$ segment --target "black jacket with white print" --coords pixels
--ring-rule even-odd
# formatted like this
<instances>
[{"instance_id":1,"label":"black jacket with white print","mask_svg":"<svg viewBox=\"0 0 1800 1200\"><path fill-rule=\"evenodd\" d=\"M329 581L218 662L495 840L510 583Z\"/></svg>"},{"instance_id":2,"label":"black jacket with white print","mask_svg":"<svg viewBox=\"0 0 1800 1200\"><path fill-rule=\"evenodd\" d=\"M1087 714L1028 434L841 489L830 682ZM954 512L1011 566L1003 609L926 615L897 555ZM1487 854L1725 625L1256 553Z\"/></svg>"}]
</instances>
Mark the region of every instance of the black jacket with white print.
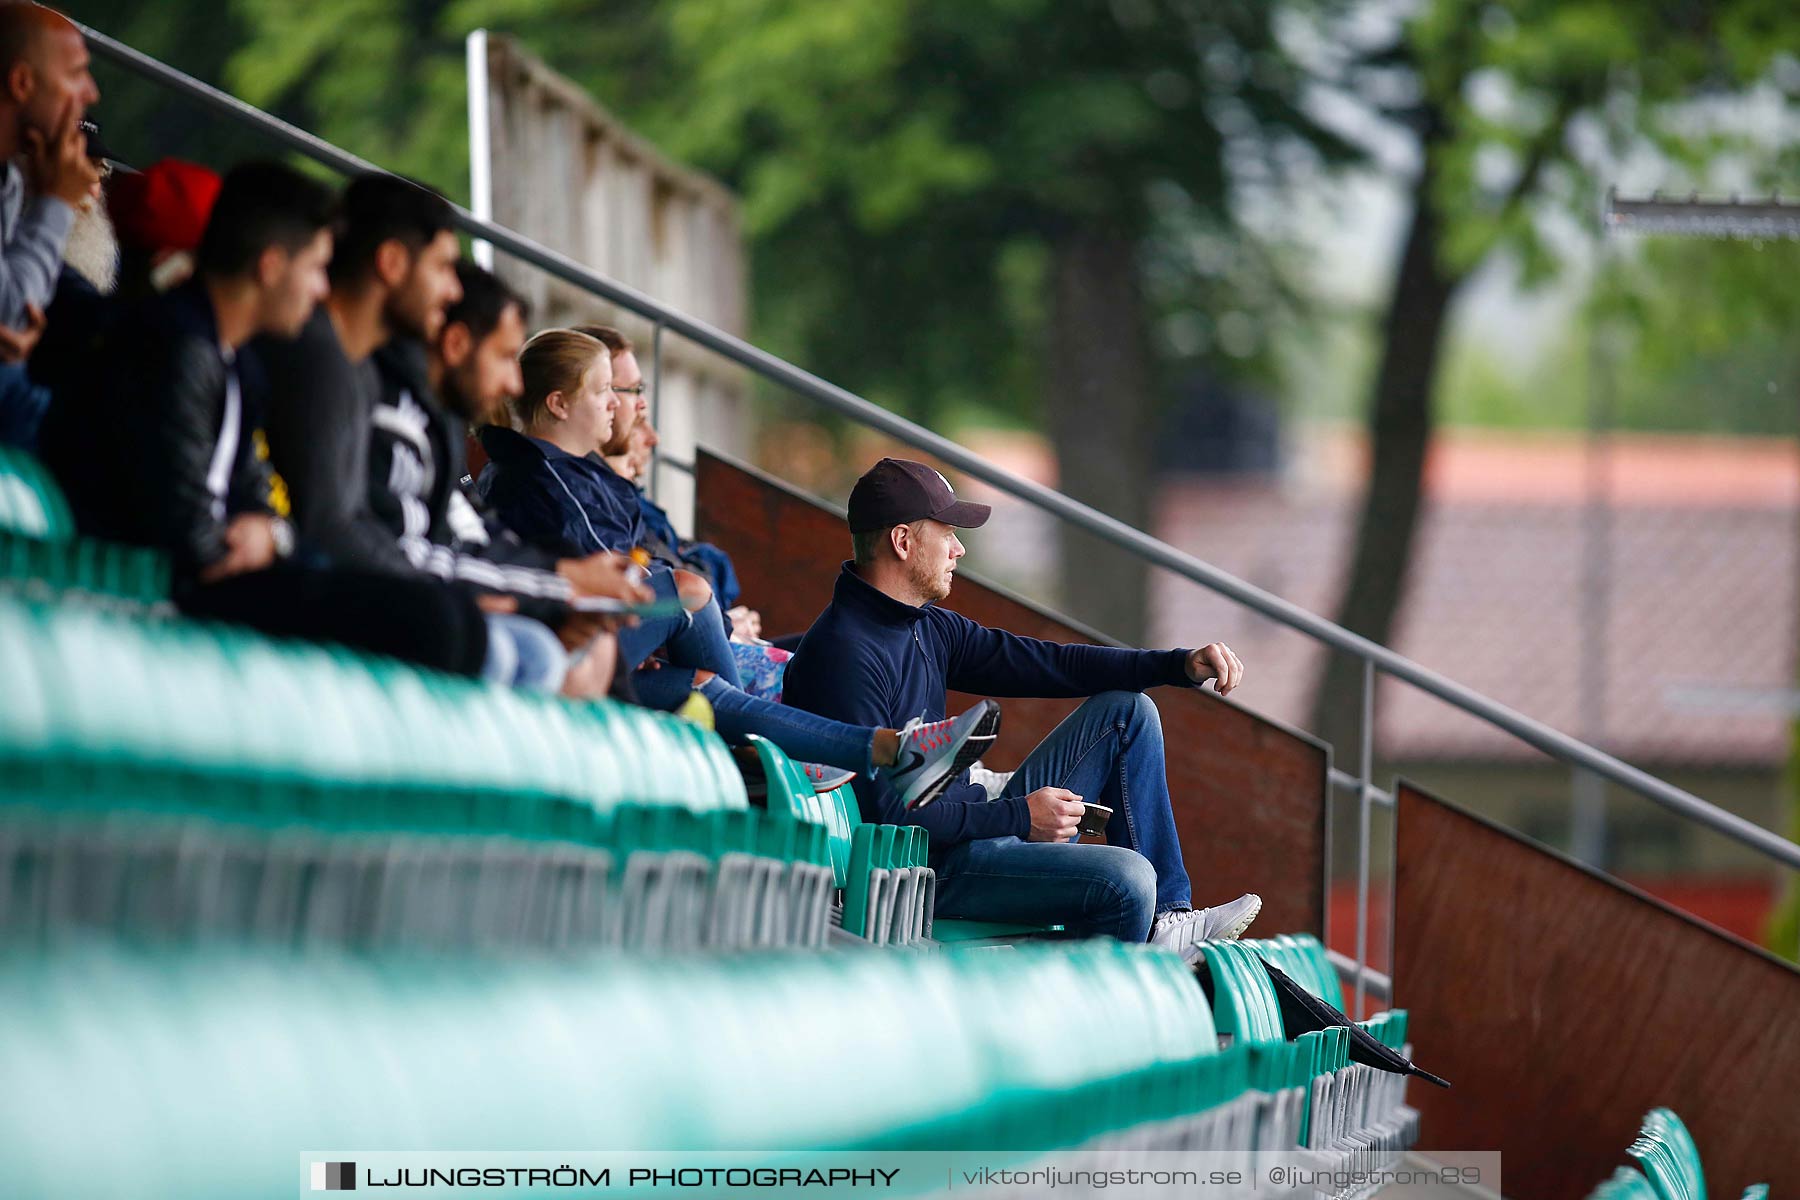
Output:
<instances>
[{"instance_id":1,"label":"black jacket with white print","mask_svg":"<svg viewBox=\"0 0 1800 1200\"><path fill-rule=\"evenodd\" d=\"M573 593L569 582L554 571L555 556L525 543L475 509L458 484L466 470L464 422L441 408L429 387L425 347L413 338L394 338L373 356L382 389L373 409L368 478L370 511L394 536L411 566L431 575L518 598L520 612L551 624L561 622Z\"/></svg>"}]
</instances>

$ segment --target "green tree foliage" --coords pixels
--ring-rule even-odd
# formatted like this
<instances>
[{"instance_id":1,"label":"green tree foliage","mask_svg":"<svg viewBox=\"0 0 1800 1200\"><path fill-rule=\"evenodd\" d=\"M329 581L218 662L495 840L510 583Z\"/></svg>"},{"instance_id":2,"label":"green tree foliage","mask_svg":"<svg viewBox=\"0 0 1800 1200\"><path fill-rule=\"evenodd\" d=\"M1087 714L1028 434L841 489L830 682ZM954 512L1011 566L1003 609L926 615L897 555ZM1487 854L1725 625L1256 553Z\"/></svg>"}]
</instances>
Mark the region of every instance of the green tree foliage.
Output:
<instances>
[{"instance_id":1,"label":"green tree foliage","mask_svg":"<svg viewBox=\"0 0 1800 1200\"><path fill-rule=\"evenodd\" d=\"M1424 455L1437 417L1440 366L1450 307L1474 272L1503 251L1522 263L1527 279L1544 279L1558 264L1541 232L1547 212L1575 213L1584 228L1593 229L1597 203L1628 153L1658 153L1668 162L1673 186L1721 151L1720 137L1692 121L1692 103L1699 95L1736 93L1770 71L1774 43L1765 42L1770 22L1789 21L1761 0L1735 4L1606 0L1438 0L1420 7L1384 38L1330 40L1339 53L1321 55L1320 72L1353 96L1396 96L1379 108L1417 137L1421 161L1411 187L1411 214L1396 267L1369 408L1373 464L1338 622L1376 642L1389 642L1418 524ZM1354 746L1362 670L1356 660L1334 655L1316 696L1314 727L1339 747Z\"/></svg>"}]
</instances>

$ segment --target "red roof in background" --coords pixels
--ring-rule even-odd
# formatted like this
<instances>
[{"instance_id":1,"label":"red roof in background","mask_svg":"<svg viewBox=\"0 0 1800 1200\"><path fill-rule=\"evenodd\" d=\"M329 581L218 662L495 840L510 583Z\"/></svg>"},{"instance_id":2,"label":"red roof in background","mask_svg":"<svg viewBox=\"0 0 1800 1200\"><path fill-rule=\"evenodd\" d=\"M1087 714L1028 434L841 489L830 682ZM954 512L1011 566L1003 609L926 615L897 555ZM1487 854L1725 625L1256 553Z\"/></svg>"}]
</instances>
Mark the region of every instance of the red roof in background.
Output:
<instances>
[{"instance_id":1,"label":"red roof in background","mask_svg":"<svg viewBox=\"0 0 1800 1200\"><path fill-rule=\"evenodd\" d=\"M1777 711L1711 711L1684 688L1720 685L1777 691L1795 686L1800 594L1800 452L1790 440L1639 436L1615 439L1603 474L1612 503L1605 632L1605 718L1599 735L1582 728L1580 687L1588 458L1581 435L1455 432L1440 436L1428 464L1428 497L1394 643L1401 654L1541 721L1638 761L1752 765L1780 763L1787 753L1788 720ZM1330 615L1341 590L1366 456L1358 433L1328 430L1312 433L1291 460L1304 465L1281 481L1170 478L1162 487L1156 532L1167 541L1314 612ZM1161 645L1227 639L1247 663L1243 702L1272 716L1303 726L1320 659L1310 640L1278 627L1194 586L1161 574L1153 589L1152 641ZM1384 755L1417 758L1531 758L1537 752L1411 688L1388 680L1378 696L1378 734Z\"/></svg>"}]
</instances>

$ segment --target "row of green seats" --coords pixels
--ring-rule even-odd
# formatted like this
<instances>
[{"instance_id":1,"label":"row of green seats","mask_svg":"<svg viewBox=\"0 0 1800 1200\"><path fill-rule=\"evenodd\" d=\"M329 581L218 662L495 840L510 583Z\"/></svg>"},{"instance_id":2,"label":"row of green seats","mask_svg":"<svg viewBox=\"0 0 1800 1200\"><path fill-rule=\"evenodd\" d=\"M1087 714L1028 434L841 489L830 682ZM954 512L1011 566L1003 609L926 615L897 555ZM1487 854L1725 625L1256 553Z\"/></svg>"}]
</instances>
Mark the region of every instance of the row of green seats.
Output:
<instances>
[{"instance_id":1,"label":"row of green seats","mask_svg":"<svg viewBox=\"0 0 1800 1200\"><path fill-rule=\"evenodd\" d=\"M1673 1110L1661 1106L1646 1113L1638 1135L1626 1150L1637 1166L1620 1166L1611 1177L1589 1193L1589 1200L1706 1200L1707 1188L1699 1149L1685 1123ZM1768 1200L1768 1184L1751 1184L1742 1194L1742 1200Z\"/></svg>"},{"instance_id":2,"label":"row of green seats","mask_svg":"<svg viewBox=\"0 0 1800 1200\"><path fill-rule=\"evenodd\" d=\"M92 931L158 941L218 941L379 949L534 951L605 945L663 951L821 945L826 939L832 892L829 866L794 857L795 848L761 836L784 830L753 810L700 814L666 808L619 807L609 827L586 839L460 833L452 837L404 831L225 821L195 815L35 804L13 796L0 810L0 939L38 944Z\"/></svg>"},{"instance_id":3,"label":"row of green seats","mask_svg":"<svg viewBox=\"0 0 1800 1200\"><path fill-rule=\"evenodd\" d=\"M1211 983L1214 1016L1220 1032L1252 1046L1255 1086L1271 1092L1305 1089L1294 1134L1298 1144L1319 1150L1345 1152L1370 1149L1397 1152L1417 1138L1417 1113L1404 1105L1404 1077L1385 1075L1350 1061L1350 1030L1340 1026L1304 1033L1290 1041L1286 1037L1279 998L1263 964L1264 957L1283 957L1295 968L1295 978L1315 984L1321 980L1316 964L1324 960L1323 950L1310 935L1284 935L1278 938L1203 944L1202 955ZM1396 1049L1404 1043L1405 1013L1382 1014L1364 1026L1373 1036Z\"/></svg>"},{"instance_id":4,"label":"row of green seats","mask_svg":"<svg viewBox=\"0 0 1800 1200\"><path fill-rule=\"evenodd\" d=\"M666 807L619 806L587 835L545 839L460 833L453 837L368 828L342 830L280 822L247 823L95 807L72 813L65 805L36 806L15 795L0 810L0 935L37 941L92 929L165 939L243 939L268 943L393 948L533 950L595 944L670 951L823 944L827 934L833 884L821 837L796 841L797 827L752 810L700 814Z\"/></svg>"},{"instance_id":5,"label":"row of green seats","mask_svg":"<svg viewBox=\"0 0 1800 1200\"><path fill-rule=\"evenodd\" d=\"M926 938L950 943L986 940L1006 940L1060 932L1060 925L1038 926L939 919L934 914L936 874L928 865L929 837L923 827L863 823L856 794L849 785L818 796L797 766L769 742L753 739L767 780L770 810L789 813L798 821L823 822L829 831L832 862L843 897L841 928L876 944L910 944Z\"/></svg>"},{"instance_id":6,"label":"row of green seats","mask_svg":"<svg viewBox=\"0 0 1800 1200\"><path fill-rule=\"evenodd\" d=\"M1349 1066L1348 1031L1336 1027L1304 1034L1290 1042L1285 1035L1278 997L1254 950L1240 941L1204 942L1201 952L1213 983L1212 1011L1219 1032L1259 1048L1257 1086L1269 1091L1305 1086L1317 1076Z\"/></svg>"},{"instance_id":7,"label":"row of green seats","mask_svg":"<svg viewBox=\"0 0 1800 1200\"><path fill-rule=\"evenodd\" d=\"M63 541L44 541L0 531L0 583L10 590L53 597L75 591L113 598L141 608L165 603L170 593L170 566L168 558L149 549L80 538Z\"/></svg>"},{"instance_id":8,"label":"row of green seats","mask_svg":"<svg viewBox=\"0 0 1800 1200\"><path fill-rule=\"evenodd\" d=\"M688 723L630 706L528 695L325 646L268 639L233 628L186 622L142 622L103 612L0 596L0 657L12 670L8 688L0 693L0 758L13 785L55 796L146 794L161 781L176 781L176 802L209 788L252 808L263 800L300 791L356 794L338 815L345 823L386 819L385 803L409 810L416 793L457 796L468 820L498 817L508 830L542 798L557 797L602 811L626 802L712 811L747 807L742 781L719 739Z\"/></svg>"},{"instance_id":9,"label":"row of green seats","mask_svg":"<svg viewBox=\"0 0 1800 1200\"><path fill-rule=\"evenodd\" d=\"M34 588L53 594L80 592L118 598L137 605L155 605L168 599L171 571L167 557L155 551L76 536L73 518L62 492L50 474L34 456L14 448L0 447L0 580L11 589Z\"/></svg>"},{"instance_id":10,"label":"row of green seats","mask_svg":"<svg viewBox=\"0 0 1800 1200\"><path fill-rule=\"evenodd\" d=\"M823 794L816 792L800 767L770 741L753 735L750 739L767 782L768 810L802 825L825 830L835 885L843 893L841 928L876 944L909 944L926 935L935 891L935 874L927 866L928 836L922 826L866 825L861 821L856 795L848 785Z\"/></svg>"},{"instance_id":11,"label":"row of green seats","mask_svg":"<svg viewBox=\"0 0 1800 1200\"><path fill-rule=\"evenodd\" d=\"M1180 959L1156 949L1098 942L997 954L764 956L658 961L611 957L520 963L187 951L154 955L92 945L0 957L0 1074L0 1150L16 1193L236 1196L286 1190L300 1150L361 1147L409 1150L456 1146L533 1149L593 1145L758 1152L833 1148L1046 1150L1186 1114L1237 1097L1244 1085L1244 1050L1219 1055L1203 999Z\"/></svg>"},{"instance_id":12,"label":"row of green seats","mask_svg":"<svg viewBox=\"0 0 1800 1200\"><path fill-rule=\"evenodd\" d=\"M52 606L0 594L0 657L15 670L0 699L0 823L27 808L103 822L121 813L171 813L264 830L298 826L315 833L376 835L415 834L489 835L605 849L619 864L623 911L632 912L634 896L671 909L674 930L698 905L723 945L819 944L829 916L831 884L829 838L822 824L773 819L748 807L741 779L719 739L689 723L627 706L527 696L333 648L269 640L243 631L182 621L147 622L79 606ZM28 932L56 924L38 905L15 908ZM118 873L106 864L89 864L108 880Z\"/></svg>"}]
</instances>

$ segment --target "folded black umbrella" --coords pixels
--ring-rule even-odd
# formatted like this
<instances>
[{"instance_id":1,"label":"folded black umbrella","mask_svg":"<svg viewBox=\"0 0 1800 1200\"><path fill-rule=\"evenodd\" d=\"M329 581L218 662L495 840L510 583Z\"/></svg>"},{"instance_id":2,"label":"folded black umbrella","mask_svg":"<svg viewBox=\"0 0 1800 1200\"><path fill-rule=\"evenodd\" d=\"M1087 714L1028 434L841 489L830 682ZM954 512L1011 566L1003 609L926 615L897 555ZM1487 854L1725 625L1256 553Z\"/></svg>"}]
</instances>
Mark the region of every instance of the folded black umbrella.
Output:
<instances>
[{"instance_id":1,"label":"folded black umbrella","mask_svg":"<svg viewBox=\"0 0 1800 1200\"><path fill-rule=\"evenodd\" d=\"M1350 1037L1349 1056L1352 1061L1391 1073L1414 1076L1446 1089L1451 1086L1448 1081L1418 1067L1404 1056L1382 1043L1336 1008L1305 989L1282 971L1259 957L1274 986L1281 1010L1284 1032L1289 1039L1305 1033L1333 1026L1347 1028Z\"/></svg>"},{"instance_id":2,"label":"folded black umbrella","mask_svg":"<svg viewBox=\"0 0 1800 1200\"><path fill-rule=\"evenodd\" d=\"M1270 979L1279 1003L1285 1036L1290 1040L1302 1034L1336 1026L1349 1030L1349 1057L1354 1062L1387 1072L1416 1077L1445 1089L1451 1086L1448 1081L1418 1067L1405 1057L1379 1041L1337 1009L1302 987L1284 972L1258 956ZM1195 967L1210 1000L1213 993L1213 982L1203 960Z\"/></svg>"}]
</instances>

